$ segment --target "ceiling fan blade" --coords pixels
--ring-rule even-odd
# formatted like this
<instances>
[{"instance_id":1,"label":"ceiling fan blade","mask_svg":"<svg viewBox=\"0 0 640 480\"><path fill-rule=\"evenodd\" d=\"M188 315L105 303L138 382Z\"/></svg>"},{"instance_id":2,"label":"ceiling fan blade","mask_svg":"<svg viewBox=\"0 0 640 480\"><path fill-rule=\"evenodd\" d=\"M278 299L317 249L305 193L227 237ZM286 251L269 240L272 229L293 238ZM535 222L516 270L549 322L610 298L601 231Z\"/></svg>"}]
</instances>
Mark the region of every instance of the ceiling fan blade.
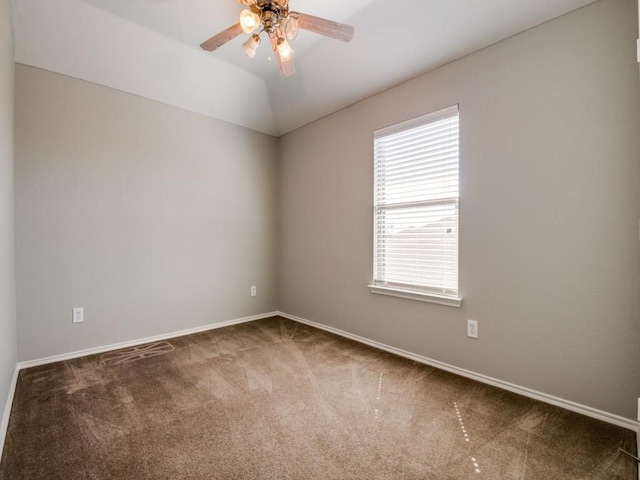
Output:
<instances>
[{"instance_id":1,"label":"ceiling fan blade","mask_svg":"<svg viewBox=\"0 0 640 480\"><path fill-rule=\"evenodd\" d=\"M296 12L290 12L291 15L298 19L298 23L300 28L346 42L351 41L354 35L354 27L314 16Z\"/></svg>"},{"instance_id":2,"label":"ceiling fan blade","mask_svg":"<svg viewBox=\"0 0 640 480\"><path fill-rule=\"evenodd\" d=\"M292 75L295 74L295 66L293 60L291 59L285 62L282 62L279 58L279 69L281 76L287 77Z\"/></svg>"},{"instance_id":3,"label":"ceiling fan blade","mask_svg":"<svg viewBox=\"0 0 640 480\"><path fill-rule=\"evenodd\" d=\"M295 67L294 63L292 59L286 61L282 61L282 59L278 51L277 46L277 41L278 37L275 35L269 36L273 52L278 62L280 75L286 77L293 75L295 72Z\"/></svg>"},{"instance_id":4,"label":"ceiling fan blade","mask_svg":"<svg viewBox=\"0 0 640 480\"><path fill-rule=\"evenodd\" d=\"M201 44L200 47L204 50L209 51L213 51L220 47L229 41L240 35L243 31L239 23L238 23L215 35Z\"/></svg>"},{"instance_id":5,"label":"ceiling fan blade","mask_svg":"<svg viewBox=\"0 0 640 480\"><path fill-rule=\"evenodd\" d=\"M239 0L237 1L247 7L251 7L257 4L257 0Z\"/></svg>"}]
</instances>

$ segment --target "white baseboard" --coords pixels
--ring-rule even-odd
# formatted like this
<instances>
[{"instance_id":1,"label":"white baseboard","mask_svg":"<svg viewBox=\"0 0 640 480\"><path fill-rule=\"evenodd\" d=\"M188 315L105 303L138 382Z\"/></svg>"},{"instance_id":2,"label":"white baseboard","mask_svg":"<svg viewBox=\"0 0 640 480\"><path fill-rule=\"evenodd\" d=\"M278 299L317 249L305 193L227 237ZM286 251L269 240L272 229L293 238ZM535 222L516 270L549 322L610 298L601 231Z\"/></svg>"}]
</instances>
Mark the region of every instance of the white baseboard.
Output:
<instances>
[{"instance_id":1,"label":"white baseboard","mask_svg":"<svg viewBox=\"0 0 640 480\"><path fill-rule=\"evenodd\" d=\"M7 432L10 415L15 393L19 371L23 369L72 359L81 357L144 344L216 329L276 316L278 312L273 312L231 320L199 327L128 341L74 352L21 362L17 363L15 369L0 427L0 457L1 459Z\"/></svg>"},{"instance_id":2,"label":"white baseboard","mask_svg":"<svg viewBox=\"0 0 640 480\"><path fill-rule=\"evenodd\" d=\"M0 459L1 459L5 442L9 421L11 411L15 394L19 370L18 366L16 364L13 375L5 405L5 407L0 425Z\"/></svg>"},{"instance_id":3,"label":"white baseboard","mask_svg":"<svg viewBox=\"0 0 640 480\"><path fill-rule=\"evenodd\" d=\"M336 334L349 339L434 367L487 384L572 411L618 426L637 432L640 432L640 423L636 421L560 398L474 372L451 365L397 348L331 327L278 311L278 315L285 318Z\"/></svg>"},{"instance_id":4,"label":"white baseboard","mask_svg":"<svg viewBox=\"0 0 640 480\"><path fill-rule=\"evenodd\" d=\"M17 365L18 370L72 359L106 352L140 345L144 344L188 335L221 328L271 317L278 315L277 311L263 314L231 320L203 326L139 339L82 350L74 352L21 362Z\"/></svg>"},{"instance_id":5,"label":"white baseboard","mask_svg":"<svg viewBox=\"0 0 640 480\"><path fill-rule=\"evenodd\" d=\"M486 376L403 350L328 326L281 312L273 312L264 314L252 316L154 336L80 351L17 363L14 373L0 427L0 458L4 446L19 370L26 368L42 365L144 344L245 323L278 315L296 322L309 325L373 347L388 352L465 377L569 410L637 432L639 449L640 452L640 423L632 420L586 406Z\"/></svg>"}]
</instances>

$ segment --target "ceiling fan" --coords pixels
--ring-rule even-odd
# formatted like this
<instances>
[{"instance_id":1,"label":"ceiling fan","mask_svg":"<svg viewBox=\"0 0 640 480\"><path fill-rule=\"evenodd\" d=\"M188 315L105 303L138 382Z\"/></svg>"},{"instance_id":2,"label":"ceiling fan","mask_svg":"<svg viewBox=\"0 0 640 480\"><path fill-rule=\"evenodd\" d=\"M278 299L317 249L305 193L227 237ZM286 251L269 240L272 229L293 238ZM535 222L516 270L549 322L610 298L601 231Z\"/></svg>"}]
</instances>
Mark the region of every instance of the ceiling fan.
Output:
<instances>
[{"instance_id":1,"label":"ceiling fan","mask_svg":"<svg viewBox=\"0 0 640 480\"><path fill-rule=\"evenodd\" d=\"M296 38L299 29L303 29L336 39L348 42L354 37L354 27L298 12L289 11L288 0L237 0L247 8L240 13L240 21L202 43L200 47L207 51L213 51L243 33L251 35L247 41L242 44L245 52L249 57L254 58L261 41L260 34L264 32L268 37L279 66L280 75L289 76L296 72L292 59L295 52L288 43Z\"/></svg>"}]
</instances>

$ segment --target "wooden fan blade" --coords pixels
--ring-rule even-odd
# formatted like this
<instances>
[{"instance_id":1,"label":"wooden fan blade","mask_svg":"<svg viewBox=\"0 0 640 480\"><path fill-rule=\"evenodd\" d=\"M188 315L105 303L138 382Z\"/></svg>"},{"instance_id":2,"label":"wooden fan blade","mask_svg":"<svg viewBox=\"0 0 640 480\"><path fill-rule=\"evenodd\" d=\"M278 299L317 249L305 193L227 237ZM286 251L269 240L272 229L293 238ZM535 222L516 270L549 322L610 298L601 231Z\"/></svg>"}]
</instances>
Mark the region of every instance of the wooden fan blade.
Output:
<instances>
[{"instance_id":1,"label":"wooden fan blade","mask_svg":"<svg viewBox=\"0 0 640 480\"><path fill-rule=\"evenodd\" d=\"M292 12L289 14L298 19L299 28L307 30L342 41L347 42L351 41L354 35L354 27L306 14L296 12Z\"/></svg>"},{"instance_id":2,"label":"wooden fan blade","mask_svg":"<svg viewBox=\"0 0 640 480\"><path fill-rule=\"evenodd\" d=\"M239 0L237 1L247 7L251 7L256 5L257 4L257 0Z\"/></svg>"},{"instance_id":3,"label":"wooden fan blade","mask_svg":"<svg viewBox=\"0 0 640 480\"><path fill-rule=\"evenodd\" d=\"M243 31L239 23L238 23L215 35L201 44L200 47L204 50L209 51L213 51L220 47L231 40L240 35Z\"/></svg>"},{"instance_id":4,"label":"wooden fan blade","mask_svg":"<svg viewBox=\"0 0 640 480\"><path fill-rule=\"evenodd\" d=\"M295 66L293 60L291 59L285 62L282 62L279 58L279 70L281 75L285 77L291 76L291 75L295 74Z\"/></svg>"},{"instance_id":5,"label":"wooden fan blade","mask_svg":"<svg viewBox=\"0 0 640 480\"><path fill-rule=\"evenodd\" d=\"M274 35L269 37L274 54L278 62L280 75L285 77L292 76L295 72L295 66L292 58L285 62L283 62L281 57L277 49L277 36Z\"/></svg>"}]
</instances>

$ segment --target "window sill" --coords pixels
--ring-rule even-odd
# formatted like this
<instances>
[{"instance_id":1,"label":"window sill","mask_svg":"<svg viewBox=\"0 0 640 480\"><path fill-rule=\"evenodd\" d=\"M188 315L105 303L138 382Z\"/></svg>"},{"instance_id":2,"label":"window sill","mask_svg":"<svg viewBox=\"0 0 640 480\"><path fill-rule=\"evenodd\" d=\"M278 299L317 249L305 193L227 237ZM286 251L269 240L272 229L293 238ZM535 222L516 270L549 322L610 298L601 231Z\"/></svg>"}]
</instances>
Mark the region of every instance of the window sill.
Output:
<instances>
[{"instance_id":1,"label":"window sill","mask_svg":"<svg viewBox=\"0 0 640 480\"><path fill-rule=\"evenodd\" d=\"M431 293L411 291L373 285L369 285L371 293L391 296L408 299L432 303L459 308L462 303L462 298L447 296L443 296Z\"/></svg>"}]
</instances>

